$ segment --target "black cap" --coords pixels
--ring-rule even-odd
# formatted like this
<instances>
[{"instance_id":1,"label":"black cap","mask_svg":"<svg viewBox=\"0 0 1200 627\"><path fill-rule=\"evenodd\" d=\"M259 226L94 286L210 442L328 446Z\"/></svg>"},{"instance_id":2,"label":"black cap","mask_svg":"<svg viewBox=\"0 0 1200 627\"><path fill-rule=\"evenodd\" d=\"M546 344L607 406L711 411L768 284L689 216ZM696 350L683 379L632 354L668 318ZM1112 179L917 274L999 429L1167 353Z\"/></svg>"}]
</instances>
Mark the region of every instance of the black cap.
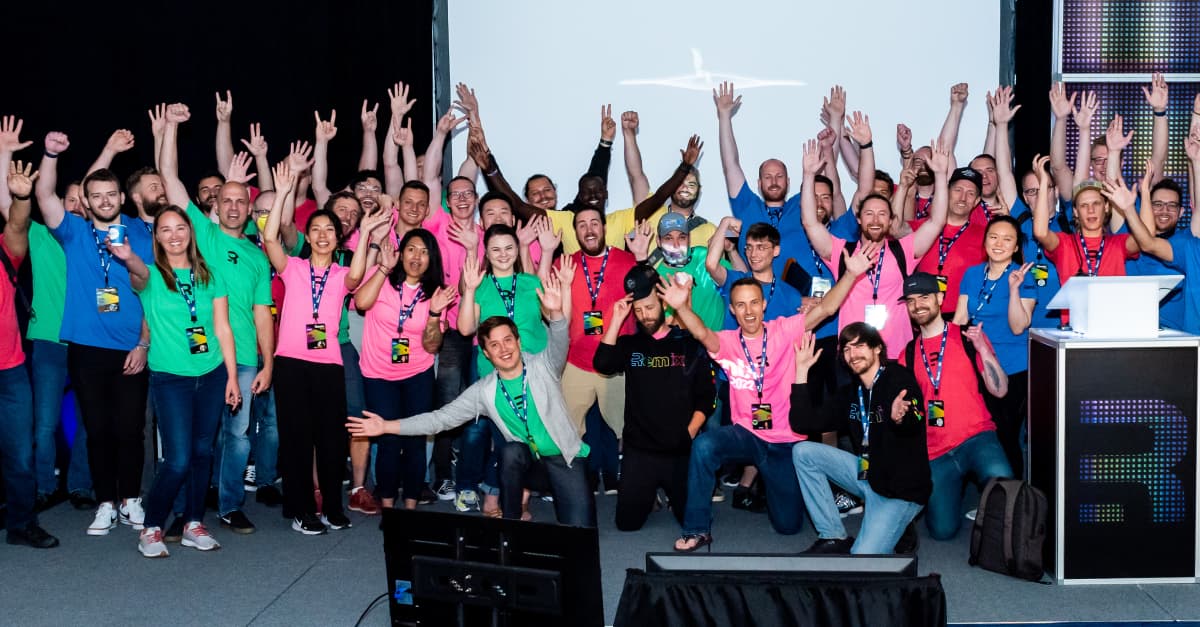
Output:
<instances>
[{"instance_id":1,"label":"black cap","mask_svg":"<svg viewBox=\"0 0 1200 627\"><path fill-rule=\"evenodd\" d=\"M963 180L967 180L974 184L979 194L982 195L982 186L983 182L982 175L976 170L970 167L962 167L954 170L951 175L949 181L949 185L953 185L956 181Z\"/></svg>"},{"instance_id":2,"label":"black cap","mask_svg":"<svg viewBox=\"0 0 1200 627\"><path fill-rule=\"evenodd\" d=\"M627 274L624 279L624 287L626 294L631 294L635 300L642 299L653 293L659 282L659 276L656 269L643 262L634 266Z\"/></svg>"},{"instance_id":3,"label":"black cap","mask_svg":"<svg viewBox=\"0 0 1200 627\"><path fill-rule=\"evenodd\" d=\"M925 272L918 272L908 276L904 283L902 300L909 296L915 295L936 294L941 291L939 282L936 276Z\"/></svg>"}]
</instances>

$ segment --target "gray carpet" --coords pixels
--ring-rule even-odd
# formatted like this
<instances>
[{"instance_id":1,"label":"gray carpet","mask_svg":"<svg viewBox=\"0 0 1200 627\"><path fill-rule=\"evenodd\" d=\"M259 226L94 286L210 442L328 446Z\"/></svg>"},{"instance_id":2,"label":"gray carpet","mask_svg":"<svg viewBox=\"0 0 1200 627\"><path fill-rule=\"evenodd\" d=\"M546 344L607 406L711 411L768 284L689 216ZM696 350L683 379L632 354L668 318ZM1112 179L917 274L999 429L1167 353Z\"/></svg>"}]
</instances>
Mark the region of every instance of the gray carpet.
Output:
<instances>
[{"instance_id":1,"label":"gray carpet","mask_svg":"<svg viewBox=\"0 0 1200 627\"><path fill-rule=\"evenodd\" d=\"M351 513L355 528L317 537L301 537L278 512L250 502L246 512L259 527L257 533L241 537L219 528L212 514L208 520L223 549L208 554L170 544L170 559L146 560L136 550L136 533L121 525L106 537L88 537L83 533L92 516L61 504L41 516L43 525L62 540L62 547L44 552L0 543L0 625L93 625L352 625L371 600L384 591L386 582L378 520ZM1153 621L1200 620L1200 585L1049 586L1023 582L967 566L966 524L955 541L938 543L923 537L919 553L921 573L942 573L951 623L978 623L1024 621ZM620 533L612 524L615 496L598 497L606 622L613 620L627 568L643 566L645 552L669 550L679 530L669 513L654 513L643 531ZM815 539L811 529L791 538L773 534L764 516L732 510L727 502L714 507L714 552L797 552ZM387 606L381 603L363 624L388 625ZM535 501L532 512L540 520L553 520L551 505ZM850 517L848 527L853 534L860 517ZM430 507L450 511L448 502Z\"/></svg>"}]
</instances>

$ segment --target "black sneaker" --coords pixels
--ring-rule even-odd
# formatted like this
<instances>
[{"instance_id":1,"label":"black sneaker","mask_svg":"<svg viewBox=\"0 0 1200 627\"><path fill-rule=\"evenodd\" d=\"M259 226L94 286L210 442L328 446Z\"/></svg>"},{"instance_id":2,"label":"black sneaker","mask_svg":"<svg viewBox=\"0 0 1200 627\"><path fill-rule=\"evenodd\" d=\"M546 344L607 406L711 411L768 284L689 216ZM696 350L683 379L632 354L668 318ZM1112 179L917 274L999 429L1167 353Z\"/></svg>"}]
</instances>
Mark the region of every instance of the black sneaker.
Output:
<instances>
[{"instance_id":1,"label":"black sneaker","mask_svg":"<svg viewBox=\"0 0 1200 627\"><path fill-rule=\"evenodd\" d=\"M293 518L292 529L306 535L319 535L327 533L327 528L315 514L305 514L300 517Z\"/></svg>"},{"instance_id":2,"label":"black sneaker","mask_svg":"<svg viewBox=\"0 0 1200 627\"><path fill-rule=\"evenodd\" d=\"M854 538L849 537L838 539L825 539L819 538L802 554L849 554L854 542Z\"/></svg>"},{"instance_id":3,"label":"black sneaker","mask_svg":"<svg viewBox=\"0 0 1200 627\"><path fill-rule=\"evenodd\" d=\"M428 505L437 502L438 498L436 494L430 489L428 485L422 487L418 502L419 505Z\"/></svg>"},{"instance_id":4,"label":"black sneaker","mask_svg":"<svg viewBox=\"0 0 1200 627\"><path fill-rule=\"evenodd\" d=\"M337 530L346 529L352 527L351 521L346 517L344 513L333 513L335 514L323 515L320 520L332 530Z\"/></svg>"},{"instance_id":5,"label":"black sneaker","mask_svg":"<svg viewBox=\"0 0 1200 627\"><path fill-rule=\"evenodd\" d=\"M897 554L915 554L919 546L919 535L914 521L909 523L896 545L893 551Z\"/></svg>"},{"instance_id":6,"label":"black sneaker","mask_svg":"<svg viewBox=\"0 0 1200 627\"><path fill-rule=\"evenodd\" d=\"M736 474L728 474L724 475L720 478L720 482L724 487L736 489L740 484L741 477L740 472Z\"/></svg>"},{"instance_id":7,"label":"black sneaker","mask_svg":"<svg viewBox=\"0 0 1200 627\"><path fill-rule=\"evenodd\" d=\"M94 498L85 492L72 492L69 497L69 501L74 509L83 511L86 510L94 510L98 505Z\"/></svg>"},{"instance_id":8,"label":"black sneaker","mask_svg":"<svg viewBox=\"0 0 1200 627\"><path fill-rule=\"evenodd\" d=\"M603 493L610 496L617 495L619 492L620 481L619 477L615 478L611 475L605 474L603 478L604 489Z\"/></svg>"},{"instance_id":9,"label":"black sneaker","mask_svg":"<svg viewBox=\"0 0 1200 627\"><path fill-rule=\"evenodd\" d=\"M221 526L227 528L236 533L241 534L252 534L256 529L252 522L246 516L241 510L234 510L226 515L219 516Z\"/></svg>"},{"instance_id":10,"label":"black sneaker","mask_svg":"<svg viewBox=\"0 0 1200 627\"><path fill-rule=\"evenodd\" d=\"M57 547L60 541L33 522L22 529L12 530L7 531L7 543L11 545L24 545L36 548L45 549Z\"/></svg>"},{"instance_id":11,"label":"black sneaker","mask_svg":"<svg viewBox=\"0 0 1200 627\"><path fill-rule=\"evenodd\" d=\"M51 505L52 497L50 494L44 493L38 493L35 497L34 511L39 513L46 510Z\"/></svg>"},{"instance_id":12,"label":"black sneaker","mask_svg":"<svg viewBox=\"0 0 1200 627\"><path fill-rule=\"evenodd\" d=\"M172 523L167 529L163 535L163 542L181 542L185 523L181 515L176 514Z\"/></svg>"},{"instance_id":13,"label":"black sneaker","mask_svg":"<svg viewBox=\"0 0 1200 627\"><path fill-rule=\"evenodd\" d=\"M255 497L256 502L271 507L275 507L281 505L283 501L282 495L278 488L273 484L260 486L257 491Z\"/></svg>"},{"instance_id":14,"label":"black sneaker","mask_svg":"<svg viewBox=\"0 0 1200 627\"><path fill-rule=\"evenodd\" d=\"M844 491L838 490L835 493L835 503L841 518L845 518L851 515L860 514L864 511L863 503L852 495Z\"/></svg>"},{"instance_id":15,"label":"black sneaker","mask_svg":"<svg viewBox=\"0 0 1200 627\"><path fill-rule=\"evenodd\" d=\"M732 505L735 509L739 509L749 511L753 513L762 513L766 511L767 505L766 499L760 496L755 495L751 489L743 486L738 486L734 491Z\"/></svg>"}]
</instances>

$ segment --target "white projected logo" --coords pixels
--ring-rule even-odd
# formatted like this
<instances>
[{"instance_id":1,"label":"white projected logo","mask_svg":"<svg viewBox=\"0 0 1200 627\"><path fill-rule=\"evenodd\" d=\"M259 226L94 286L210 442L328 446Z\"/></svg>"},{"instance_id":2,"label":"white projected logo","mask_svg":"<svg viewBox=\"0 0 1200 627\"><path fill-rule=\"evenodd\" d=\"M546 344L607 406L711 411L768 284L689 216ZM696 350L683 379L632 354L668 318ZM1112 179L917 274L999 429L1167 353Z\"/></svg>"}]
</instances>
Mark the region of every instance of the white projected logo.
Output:
<instances>
[{"instance_id":1,"label":"white projected logo","mask_svg":"<svg viewBox=\"0 0 1200 627\"><path fill-rule=\"evenodd\" d=\"M803 81L784 79L762 79L732 74L708 71L704 68L702 56L698 49L692 48L693 73L668 77L645 79L632 79L620 80L619 85L652 85L702 91L709 91L715 88L722 82L728 81L734 83L738 89L746 89L760 87L783 86L803 86L807 84Z\"/></svg>"}]
</instances>

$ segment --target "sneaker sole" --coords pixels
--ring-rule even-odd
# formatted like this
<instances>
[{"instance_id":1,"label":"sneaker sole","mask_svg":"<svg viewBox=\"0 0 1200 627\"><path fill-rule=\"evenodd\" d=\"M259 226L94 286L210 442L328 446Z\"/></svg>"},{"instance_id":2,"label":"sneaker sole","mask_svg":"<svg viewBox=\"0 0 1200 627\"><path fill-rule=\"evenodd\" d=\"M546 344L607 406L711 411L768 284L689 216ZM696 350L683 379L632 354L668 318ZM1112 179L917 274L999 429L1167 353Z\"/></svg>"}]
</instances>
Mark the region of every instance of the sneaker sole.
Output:
<instances>
[{"instance_id":1,"label":"sneaker sole","mask_svg":"<svg viewBox=\"0 0 1200 627\"><path fill-rule=\"evenodd\" d=\"M120 524L131 526L135 530L141 531L140 530L144 529L144 523L136 523L126 517L122 516L119 519Z\"/></svg>"},{"instance_id":2,"label":"sneaker sole","mask_svg":"<svg viewBox=\"0 0 1200 627\"><path fill-rule=\"evenodd\" d=\"M839 516L842 518L847 518L848 516L862 514L865 509L861 505L850 509L844 512L839 512Z\"/></svg>"},{"instance_id":3,"label":"sneaker sole","mask_svg":"<svg viewBox=\"0 0 1200 627\"><path fill-rule=\"evenodd\" d=\"M224 521L220 521L220 526L225 529L227 529L237 534L244 535L248 535L253 533L256 531L256 527L252 526L247 528L243 528L235 527L229 524Z\"/></svg>"},{"instance_id":4,"label":"sneaker sole","mask_svg":"<svg viewBox=\"0 0 1200 627\"><path fill-rule=\"evenodd\" d=\"M93 528L89 527L86 531L87 535L92 536L105 536L109 534L111 530L115 528L116 524L114 524L106 528L101 529L97 528Z\"/></svg>"},{"instance_id":5,"label":"sneaker sole","mask_svg":"<svg viewBox=\"0 0 1200 627\"><path fill-rule=\"evenodd\" d=\"M196 549L200 551L208 551L220 549L221 545L219 543L215 543L213 545L205 547L185 538L181 540L181 545L187 547Z\"/></svg>"},{"instance_id":6,"label":"sneaker sole","mask_svg":"<svg viewBox=\"0 0 1200 627\"><path fill-rule=\"evenodd\" d=\"M451 492L447 494L437 493L437 499L441 501L454 501L457 497L457 492Z\"/></svg>"},{"instance_id":7,"label":"sneaker sole","mask_svg":"<svg viewBox=\"0 0 1200 627\"><path fill-rule=\"evenodd\" d=\"M358 507L352 505L348 505L347 508L351 511L357 512L368 516L375 515L379 514L379 510L371 510Z\"/></svg>"},{"instance_id":8,"label":"sneaker sole","mask_svg":"<svg viewBox=\"0 0 1200 627\"><path fill-rule=\"evenodd\" d=\"M258 488L257 485L248 484L244 484L244 491L247 492L257 492Z\"/></svg>"},{"instance_id":9,"label":"sneaker sole","mask_svg":"<svg viewBox=\"0 0 1200 627\"><path fill-rule=\"evenodd\" d=\"M169 552L165 549L159 553L153 554L145 552L140 546L139 551L143 557L150 558L164 558L169 557Z\"/></svg>"},{"instance_id":10,"label":"sneaker sole","mask_svg":"<svg viewBox=\"0 0 1200 627\"><path fill-rule=\"evenodd\" d=\"M297 522L293 521L292 525L292 529L304 535L313 536L326 534L328 530L309 530L305 529Z\"/></svg>"},{"instance_id":11,"label":"sneaker sole","mask_svg":"<svg viewBox=\"0 0 1200 627\"><path fill-rule=\"evenodd\" d=\"M711 502L717 503L721 503L725 501L726 497L722 494L723 495L713 495L711 499Z\"/></svg>"},{"instance_id":12,"label":"sneaker sole","mask_svg":"<svg viewBox=\"0 0 1200 627\"><path fill-rule=\"evenodd\" d=\"M322 516L321 518L321 522L326 525L327 528L331 530L340 530L347 529L352 527L352 523L348 522L344 525L336 525L330 522L326 517Z\"/></svg>"}]
</instances>

